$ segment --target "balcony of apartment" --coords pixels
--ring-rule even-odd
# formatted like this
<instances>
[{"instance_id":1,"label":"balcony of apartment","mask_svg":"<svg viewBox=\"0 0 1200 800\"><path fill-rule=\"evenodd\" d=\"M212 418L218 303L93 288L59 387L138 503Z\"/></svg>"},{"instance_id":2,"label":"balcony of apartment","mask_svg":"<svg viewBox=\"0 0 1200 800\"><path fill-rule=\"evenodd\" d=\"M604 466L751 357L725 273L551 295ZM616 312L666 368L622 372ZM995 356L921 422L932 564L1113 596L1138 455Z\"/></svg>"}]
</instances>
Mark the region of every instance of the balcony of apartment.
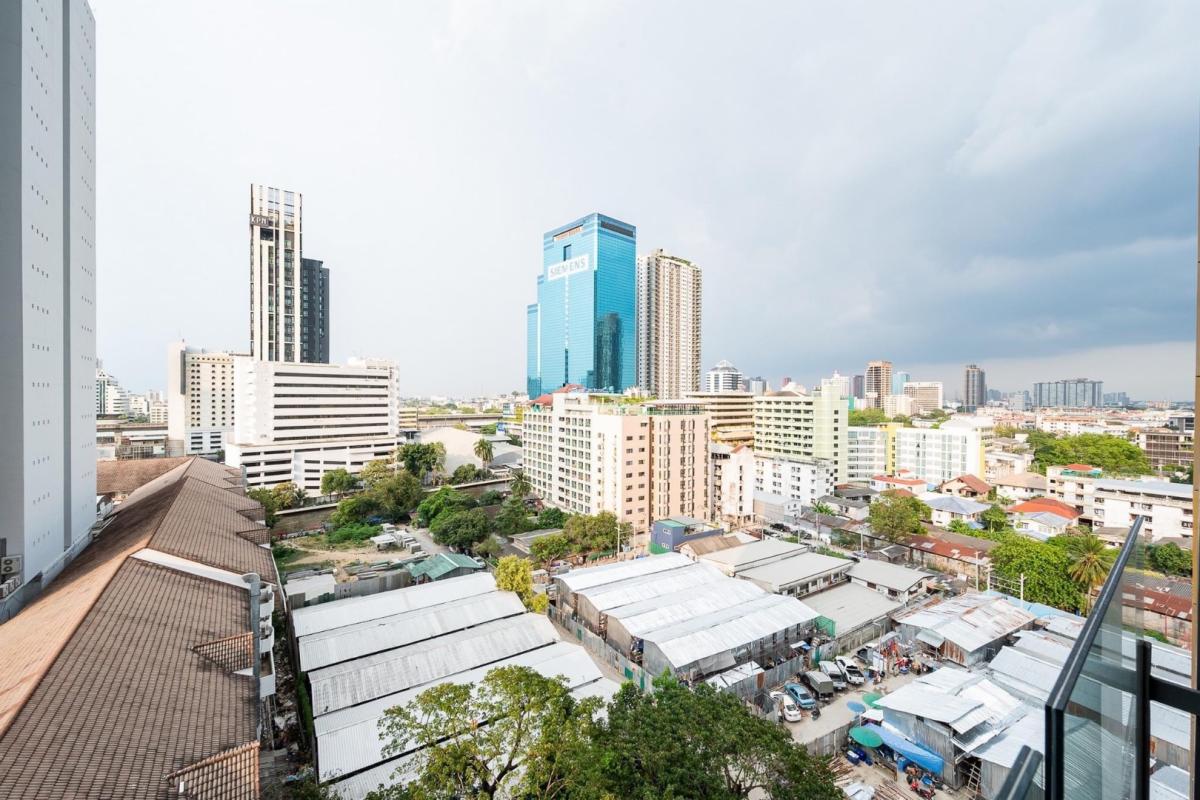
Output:
<instances>
[{"instance_id":1,"label":"balcony of apartment","mask_svg":"<svg viewBox=\"0 0 1200 800\"><path fill-rule=\"evenodd\" d=\"M1191 730L1200 716L1200 693L1188 685L1189 652L1157 645L1143 635L1142 611L1122 600L1136 595L1137 571L1142 565L1147 537L1143 536L1143 517L1134 523L1044 707L1044 738L1023 744L997 800L1113 800L1186 799L1200 774L1200 763Z\"/></svg>"}]
</instances>

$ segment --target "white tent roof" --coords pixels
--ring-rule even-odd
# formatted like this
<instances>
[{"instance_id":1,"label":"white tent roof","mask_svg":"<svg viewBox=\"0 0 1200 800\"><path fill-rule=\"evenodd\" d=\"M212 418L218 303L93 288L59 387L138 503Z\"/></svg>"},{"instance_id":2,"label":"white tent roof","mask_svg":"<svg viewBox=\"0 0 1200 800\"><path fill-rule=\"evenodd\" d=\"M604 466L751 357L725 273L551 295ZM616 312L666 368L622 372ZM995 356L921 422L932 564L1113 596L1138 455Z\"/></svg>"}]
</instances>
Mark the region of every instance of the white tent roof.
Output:
<instances>
[{"instance_id":1,"label":"white tent roof","mask_svg":"<svg viewBox=\"0 0 1200 800\"><path fill-rule=\"evenodd\" d=\"M690 566L694 563L685 556L677 553L668 553L660 555L646 557L600 566L573 570L556 578L571 594L629 578Z\"/></svg>"},{"instance_id":2,"label":"white tent roof","mask_svg":"<svg viewBox=\"0 0 1200 800\"><path fill-rule=\"evenodd\" d=\"M638 576L577 591L577 595L584 597L596 610L612 614L618 609L642 601L651 601L656 598L682 590L709 585L718 579L729 580L720 571L710 565L688 561L687 565L680 568Z\"/></svg>"},{"instance_id":3,"label":"white tent roof","mask_svg":"<svg viewBox=\"0 0 1200 800\"><path fill-rule=\"evenodd\" d=\"M767 564L739 571L737 577L757 582L773 591L777 591L792 584L808 582L822 575L840 570L844 571L852 568L854 561L813 552L801 552L795 555Z\"/></svg>"},{"instance_id":4,"label":"white tent roof","mask_svg":"<svg viewBox=\"0 0 1200 800\"><path fill-rule=\"evenodd\" d=\"M877 584L889 589L900 591L907 591L926 578L931 577L929 573L876 559L865 559L853 564L850 569L849 574L851 578Z\"/></svg>"},{"instance_id":5,"label":"white tent roof","mask_svg":"<svg viewBox=\"0 0 1200 800\"><path fill-rule=\"evenodd\" d=\"M444 603L464 597L494 591L496 587L494 579L489 573L482 572L462 577L448 579L362 597L351 598L293 610L292 616L295 635L299 637L330 629Z\"/></svg>"},{"instance_id":6,"label":"white tent roof","mask_svg":"<svg viewBox=\"0 0 1200 800\"><path fill-rule=\"evenodd\" d=\"M719 580L701 586L685 589L645 601L622 606L609 612L610 624L612 620L619 620L622 626L630 635L642 638L643 634L725 609L743 602L766 595L763 589L750 582L729 578L715 571Z\"/></svg>"}]
</instances>

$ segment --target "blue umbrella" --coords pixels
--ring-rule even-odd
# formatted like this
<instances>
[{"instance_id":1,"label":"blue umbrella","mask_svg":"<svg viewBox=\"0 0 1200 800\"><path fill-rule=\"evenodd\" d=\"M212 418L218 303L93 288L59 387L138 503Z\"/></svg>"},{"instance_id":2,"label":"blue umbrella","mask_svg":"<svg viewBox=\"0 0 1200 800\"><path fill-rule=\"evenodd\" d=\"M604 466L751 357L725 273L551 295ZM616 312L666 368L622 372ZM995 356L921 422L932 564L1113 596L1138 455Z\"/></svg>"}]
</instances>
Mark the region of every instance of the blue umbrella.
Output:
<instances>
[{"instance_id":1,"label":"blue umbrella","mask_svg":"<svg viewBox=\"0 0 1200 800\"><path fill-rule=\"evenodd\" d=\"M847 706L852 712L857 713L862 713L866 711L866 706L856 701L848 701Z\"/></svg>"}]
</instances>

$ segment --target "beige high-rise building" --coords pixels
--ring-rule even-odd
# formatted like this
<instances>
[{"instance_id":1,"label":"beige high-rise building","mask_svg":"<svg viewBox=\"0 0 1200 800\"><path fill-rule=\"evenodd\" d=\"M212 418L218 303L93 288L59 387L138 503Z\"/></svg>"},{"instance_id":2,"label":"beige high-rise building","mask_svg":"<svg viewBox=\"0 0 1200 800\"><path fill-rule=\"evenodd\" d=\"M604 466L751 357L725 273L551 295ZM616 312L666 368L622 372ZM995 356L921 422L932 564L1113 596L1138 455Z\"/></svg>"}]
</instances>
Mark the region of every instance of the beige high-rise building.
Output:
<instances>
[{"instance_id":1,"label":"beige high-rise building","mask_svg":"<svg viewBox=\"0 0 1200 800\"><path fill-rule=\"evenodd\" d=\"M881 360L873 360L868 363L865 374L864 390L868 405L872 407L883 408L884 399L891 393L893 367L891 361Z\"/></svg>"},{"instance_id":2,"label":"beige high-rise building","mask_svg":"<svg viewBox=\"0 0 1200 800\"><path fill-rule=\"evenodd\" d=\"M701 331L702 275L699 267L687 260L666 254L661 248L637 259L637 385L660 399L678 399L699 389L701 365Z\"/></svg>"},{"instance_id":3,"label":"beige high-rise building","mask_svg":"<svg viewBox=\"0 0 1200 800\"><path fill-rule=\"evenodd\" d=\"M827 459L835 464L838 484L846 481L846 432L849 410L848 399L833 392L807 394L793 389L785 389L754 397L754 451L760 455L801 459Z\"/></svg>"},{"instance_id":4,"label":"beige high-rise building","mask_svg":"<svg viewBox=\"0 0 1200 800\"><path fill-rule=\"evenodd\" d=\"M576 387L566 387L532 401L523 418L524 467L535 494L548 504L576 513L591 514L607 511L631 526L636 545L656 520L678 515L709 519L708 445L709 437L708 416L697 403L676 401L632 402L618 395L589 393Z\"/></svg>"},{"instance_id":5,"label":"beige high-rise building","mask_svg":"<svg viewBox=\"0 0 1200 800\"><path fill-rule=\"evenodd\" d=\"M301 306L300 302L302 237L302 194L295 192L253 184L250 188L250 355L256 361L300 362L301 358Z\"/></svg>"},{"instance_id":6,"label":"beige high-rise building","mask_svg":"<svg viewBox=\"0 0 1200 800\"><path fill-rule=\"evenodd\" d=\"M729 444L752 443L753 437L754 395L748 392L691 392L686 395L686 399L701 405L709 416L710 435L713 441Z\"/></svg>"},{"instance_id":7,"label":"beige high-rise building","mask_svg":"<svg viewBox=\"0 0 1200 800\"><path fill-rule=\"evenodd\" d=\"M944 407L944 391L943 384L938 381L909 381L903 385L903 394L910 397L916 402L916 413L925 413Z\"/></svg>"},{"instance_id":8,"label":"beige high-rise building","mask_svg":"<svg viewBox=\"0 0 1200 800\"><path fill-rule=\"evenodd\" d=\"M234 354L226 352L209 352L188 346L180 340L167 346L167 385L166 396L168 439L180 444L182 452L188 455L216 453L223 449L225 434L234 428Z\"/></svg>"}]
</instances>

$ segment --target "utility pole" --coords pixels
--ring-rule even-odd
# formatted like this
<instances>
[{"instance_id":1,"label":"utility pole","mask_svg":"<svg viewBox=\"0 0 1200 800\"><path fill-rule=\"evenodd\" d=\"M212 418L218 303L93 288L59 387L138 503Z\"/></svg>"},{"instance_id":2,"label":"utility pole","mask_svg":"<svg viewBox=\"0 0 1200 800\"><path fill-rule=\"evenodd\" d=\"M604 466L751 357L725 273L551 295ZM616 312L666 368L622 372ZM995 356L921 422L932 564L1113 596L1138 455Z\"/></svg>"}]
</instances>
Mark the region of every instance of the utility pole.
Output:
<instances>
[{"instance_id":1,"label":"utility pole","mask_svg":"<svg viewBox=\"0 0 1200 800\"><path fill-rule=\"evenodd\" d=\"M1020 578L1020 599L1023 603L1025 599L1024 586L1025 588L1025 573L1021 573Z\"/></svg>"}]
</instances>

